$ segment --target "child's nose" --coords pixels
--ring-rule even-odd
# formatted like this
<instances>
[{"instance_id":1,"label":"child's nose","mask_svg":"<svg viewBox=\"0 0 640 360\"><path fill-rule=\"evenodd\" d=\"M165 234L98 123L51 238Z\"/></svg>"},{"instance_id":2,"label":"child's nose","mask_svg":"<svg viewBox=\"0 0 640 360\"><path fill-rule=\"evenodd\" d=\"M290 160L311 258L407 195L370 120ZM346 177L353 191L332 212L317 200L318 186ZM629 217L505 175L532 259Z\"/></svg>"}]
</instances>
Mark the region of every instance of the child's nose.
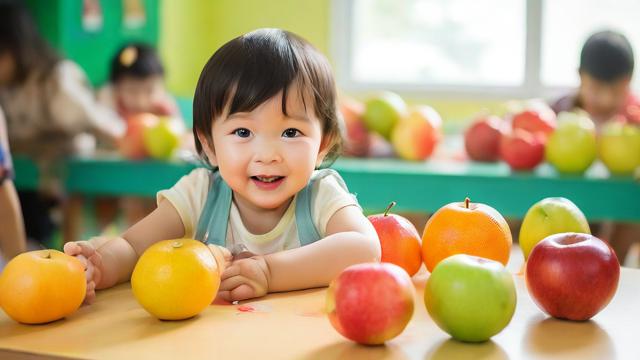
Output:
<instances>
[{"instance_id":1,"label":"child's nose","mask_svg":"<svg viewBox=\"0 0 640 360\"><path fill-rule=\"evenodd\" d=\"M276 141L263 140L263 141L258 142L257 146L254 150L254 154L255 161L260 163L267 164L281 162L282 158Z\"/></svg>"}]
</instances>

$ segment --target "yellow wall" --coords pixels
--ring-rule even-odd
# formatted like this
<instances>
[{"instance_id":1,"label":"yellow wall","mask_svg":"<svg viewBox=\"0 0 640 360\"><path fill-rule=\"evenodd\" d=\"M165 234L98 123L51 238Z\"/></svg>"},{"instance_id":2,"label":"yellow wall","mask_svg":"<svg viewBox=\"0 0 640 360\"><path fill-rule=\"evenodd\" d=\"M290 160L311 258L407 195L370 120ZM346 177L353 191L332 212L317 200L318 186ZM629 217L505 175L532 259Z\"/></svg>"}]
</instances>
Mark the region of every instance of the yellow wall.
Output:
<instances>
[{"instance_id":1,"label":"yellow wall","mask_svg":"<svg viewBox=\"0 0 640 360\"><path fill-rule=\"evenodd\" d=\"M165 0L163 4L160 47L167 69L169 90L180 96L192 96L201 69L215 50L231 39L242 34L261 27L278 27L297 33L308 40L329 57L331 20L330 15L331 0L191 0L179 1ZM412 97L405 99L410 103L424 103L434 106L447 121L459 120L466 121L484 108L492 112L499 108L500 101L489 101L469 99L457 100ZM356 94L358 98L364 98L367 94Z\"/></svg>"}]
</instances>

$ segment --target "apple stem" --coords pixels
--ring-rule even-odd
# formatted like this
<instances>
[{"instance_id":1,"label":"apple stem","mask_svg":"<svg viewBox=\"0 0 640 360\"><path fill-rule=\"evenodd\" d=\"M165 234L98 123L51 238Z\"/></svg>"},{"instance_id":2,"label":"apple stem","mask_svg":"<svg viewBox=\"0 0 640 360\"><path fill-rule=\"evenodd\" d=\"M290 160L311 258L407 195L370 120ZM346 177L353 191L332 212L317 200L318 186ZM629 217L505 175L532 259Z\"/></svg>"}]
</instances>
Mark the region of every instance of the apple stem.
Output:
<instances>
[{"instance_id":1,"label":"apple stem","mask_svg":"<svg viewBox=\"0 0 640 360\"><path fill-rule=\"evenodd\" d=\"M181 241L175 241L172 243L172 247L175 248L179 248L183 246L181 245L183 245Z\"/></svg>"},{"instance_id":2,"label":"apple stem","mask_svg":"<svg viewBox=\"0 0 640 360\"><path fill-rule=\"evenodd\" d=\"M464 202L465 204L465 208L468 209L469 209L469 205L470 201L469 197L466 197Z\"/></svg>"},{"instance_id":3,"label":"apple stem","mask_svg":"<svg viewBox=\"0 0 640 360\"><path fill-rule=\"evenodd\" d=\"M387 215L388 217L388 213L391 209L393 207L397 204L396 203L395 201L392 201L387 207L384 213L385 218Z\"/></svg>"},{"instance_id":4,"label":"apple stem","mask_svg":"<svg viewBox=\"0 0 640 360\"><path fill-rule=\"evenodd\" d=\"M46 259L50 259L51 257L51 252L49 251L47 251L45 256L43 257Z\"/></svg>"}]
</instances>

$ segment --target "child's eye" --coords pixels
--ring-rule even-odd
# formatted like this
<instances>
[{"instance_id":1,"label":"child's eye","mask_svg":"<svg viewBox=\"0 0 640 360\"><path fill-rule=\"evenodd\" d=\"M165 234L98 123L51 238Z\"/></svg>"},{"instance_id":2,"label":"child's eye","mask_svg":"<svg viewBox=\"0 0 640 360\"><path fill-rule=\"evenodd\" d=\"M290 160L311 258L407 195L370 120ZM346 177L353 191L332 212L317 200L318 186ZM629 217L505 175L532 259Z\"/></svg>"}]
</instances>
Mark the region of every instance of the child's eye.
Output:
<instances>
[{"instance_id":1,"label":"child's eye","mask_svg":"<svg viewBox=\"0 0 640 360\"><path fill-rule=\"evenodd\" d=\"M297 129L293 128L289 128L284 131L282 135L284 137L289 137L291 138L296 137L302 135L302 133Z\"/></svg>"},{"instance_id":2,"label":"child's eye","mask_svg":"<svg viewBox=\"0 0 640 360\"><path fill-rule=\"evenodd\" d=\"M233 134L234 134L238 136L238 137L245 138L249 137L251 135L251 131L245 128L239 128L235 130L234 129Z\"/></svg>"}]
</instances>

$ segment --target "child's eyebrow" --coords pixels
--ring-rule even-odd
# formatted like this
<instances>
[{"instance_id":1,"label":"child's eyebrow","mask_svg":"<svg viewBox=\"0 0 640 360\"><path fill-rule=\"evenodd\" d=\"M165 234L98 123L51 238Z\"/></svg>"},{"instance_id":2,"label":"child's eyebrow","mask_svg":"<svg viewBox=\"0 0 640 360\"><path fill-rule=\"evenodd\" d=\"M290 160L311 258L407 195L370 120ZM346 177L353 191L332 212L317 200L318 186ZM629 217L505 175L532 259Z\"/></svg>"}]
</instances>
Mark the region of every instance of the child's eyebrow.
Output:
<instances>
[{"instance_id":1,"label":"child's eyebrow","mask_svg":"<svg viewBox=\"0 0 640 360\"><path fill-rule=\"evenodd\" d=\"M295 120L297 120L306 122L310 122L310 120L308 116L304 115L289 114L285 117Z\"/></svg>"}]
</instances>

